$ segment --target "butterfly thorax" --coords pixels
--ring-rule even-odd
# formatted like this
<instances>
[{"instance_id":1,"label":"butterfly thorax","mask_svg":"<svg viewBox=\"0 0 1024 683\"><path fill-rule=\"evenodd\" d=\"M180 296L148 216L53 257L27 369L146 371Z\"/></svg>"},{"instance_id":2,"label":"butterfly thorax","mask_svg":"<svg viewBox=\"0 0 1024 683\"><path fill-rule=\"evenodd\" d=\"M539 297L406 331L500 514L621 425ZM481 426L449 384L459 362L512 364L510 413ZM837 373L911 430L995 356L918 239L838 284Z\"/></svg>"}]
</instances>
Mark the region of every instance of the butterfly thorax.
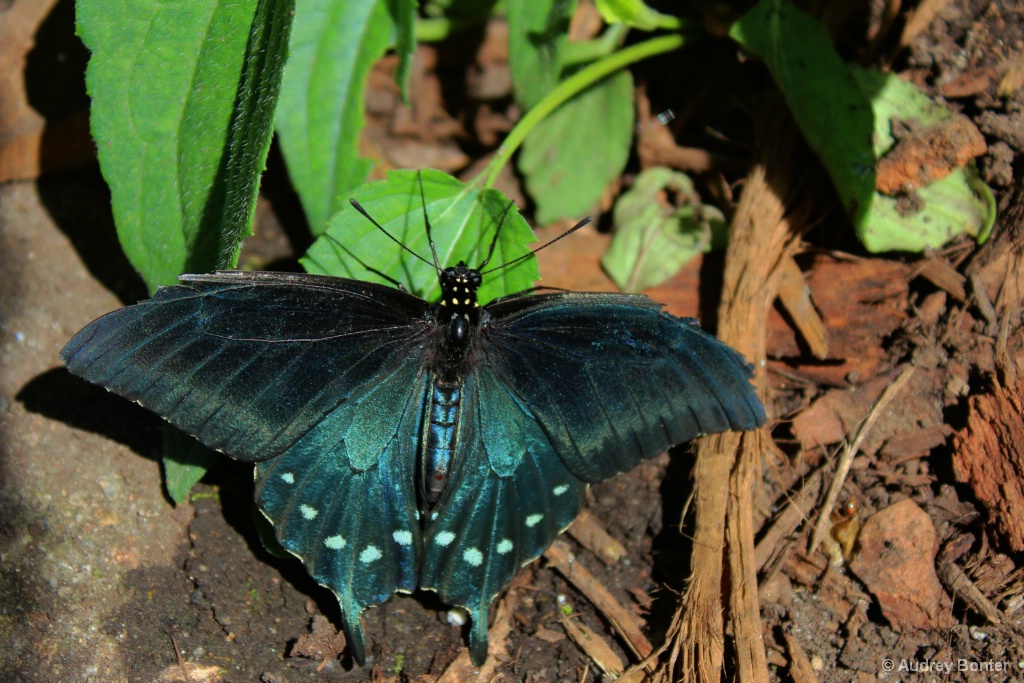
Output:
<instances>
[{"instance_id":1,"label":"butterfly thorax","mask_svg":"<svg viewBox=\"0 0 1024 683\"><path fill-rule=\"evenodd\" d=\"M479 305L477 299L477 293L482 281L480 272L467 266L463 261L456 266L447 268L441 273L440 280L443 295L435 308L439 319L446 323L450 343L454 346L468 346L469 337L479 318Z\"/></svg>"}]
</instances>

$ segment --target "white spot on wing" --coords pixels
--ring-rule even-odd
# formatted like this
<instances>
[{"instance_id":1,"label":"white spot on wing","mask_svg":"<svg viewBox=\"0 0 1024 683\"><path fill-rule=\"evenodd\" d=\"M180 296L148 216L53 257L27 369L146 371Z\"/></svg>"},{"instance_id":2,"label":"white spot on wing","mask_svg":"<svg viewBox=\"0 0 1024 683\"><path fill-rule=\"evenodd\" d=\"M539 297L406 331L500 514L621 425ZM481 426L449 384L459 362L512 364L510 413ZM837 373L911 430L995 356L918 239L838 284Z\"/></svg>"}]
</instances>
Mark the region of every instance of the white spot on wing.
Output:
<instances>
[{"instance_id":1,"label":"white spot on wing","mask_svg":"<svg viewBox=\"0 0 1024 683\"><path fill-rule=\"evenodd\" d=\"M432 512L430 516L430 521L433 521L437 519L438 513L437 511L433 512Z\"/></svg>"},{"instance_id":2,"label":"white spot on wing","mask_svg":"<svg viewBox=\"0 0 1024 683\"><path fill-rule=\"evenodd\" d=\"M368 545L360 554L359 559L363 564L368 564L380 559L383 556L379 548L373 545Z\"/></svg>"},{"instance_id":3,"label":"white spot on wing","mask_svg":"<svg viewBox=\"0 0 1024 683\"><path fill-rule=\"evenodd\" d=\"M479 549L471 547L466 549L463 553L463 558L465 562L475 567L481 566L483 562L483 555Z\"/></svg>"},{"instance_id":4,"label":"white spot on wing","mask_svg":"<svg viewBox=\"0 0 1024 683\"><path fill-rule=\"evenodd\" d=\"M435 538L435 543L441 546L445 547L451 544L451 543L455 538L455 534L449 531L444 531L437 534Z\"/></svg>"},{"instance_id":5,"label":"white spot on wing","mask_svg":"<svg viewBox=\"0 0 1024 683\"><path fill-rule=\"evenodd\" d=\"M318 510L306 504L302 504L298 507L303 517L307 520L312 520L316 518L318 514Z\"/></svg>"},{"instance_id":6,"label":"white spot on wing","mask_svg":"<svg viewBox=\"0 0 1024 683\"><path fill-rule=\"evenodd\" d=\"M498 544L496 549L499 554L503 555L508 553L512 550L514 546L511 540L507 538L503 538Z\"/></svg>"},{"instance_id":7,"label":"white spot on wing","mask_svg":"<svg viewBox=\"0 0 1024 683\"><path fill-rule=\"evenodd\" d=\"M280 475L281 480L288 484L294 484L295 480L294 474L291 472L285 472Z\"/></svg>"},{"instance_id":8,"label":"white spot on wing","mask_svg":"<svg viewBox=\"0 0 1024 683\"><path fill-rule=\"evenodd\" d=\"M542 520L544 516L543 514L536 513L527 516L525 520L526 526L531 528L535 526Z\"/></svg>"},{"instance_id":9,"label":"white spot on wing","mask_svg":"<svg viewBox=\"0 0 1024 683\"><path fill-rule=\"evenodd\" d=\"M408 530L397 530L392 534L396 543L403 546L409 546L412 542L412 533Z\"/></svg>"},{"instance_id":10,"label":"white spot on wing","mask_svg":"<svg viewBox=\"0 0 1024 683\"><path fill-rule=\"evenodd\" d=\"M325 546L332 549L339 550L343 548L347 545L347 541L340 535L335 535L327 538L324 541Z\"/></svg>"},{"instance_id":11,"label":"white spot on wing","mask_svg":"<svg viewBox=\"0 0 1024 683\"><path fill-rule=\"evenodd\" d=\"M562 484L553 488L552 493L556 496L560 496L564 494L569 490L569 485Z\"/></svg>"}]
</instances>

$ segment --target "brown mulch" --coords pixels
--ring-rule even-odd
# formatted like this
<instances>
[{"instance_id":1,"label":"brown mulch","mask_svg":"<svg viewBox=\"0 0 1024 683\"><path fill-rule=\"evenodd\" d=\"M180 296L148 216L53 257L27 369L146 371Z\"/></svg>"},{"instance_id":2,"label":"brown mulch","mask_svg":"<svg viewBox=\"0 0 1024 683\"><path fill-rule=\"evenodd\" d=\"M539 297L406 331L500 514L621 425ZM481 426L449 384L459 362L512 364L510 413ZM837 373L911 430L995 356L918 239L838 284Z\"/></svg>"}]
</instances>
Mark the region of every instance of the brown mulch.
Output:
<instances>
[{"instance_id":1,"label":"brown mulch","mask_svg":"<svg viewBox=\"0 0 1024 683\"><path fill-rule=\"evenodd\" d=\"M896 191L974 156L996 195L1001 218L986 245L963 239L927 254L866 254L853 242L830 187L779 108L749 99L751 72L730 66L709 83L695 58L685 53L670 88L658 73L638 69L640 139L635 160L594 211L601 212L642 167L661 163L694 174L709 200L726 208L735 228L729 251L699 259L649 294L676 314L697 316L756 363L757 384L775 421L759 434L702 439L693 459L684 447L592 489L582 519L495 602L491 658L483 675L471 668L457 618L430 596L399 596L366 614L372 662L362 670L347 660L333 595L309 581L301 567L263 552L250 518L251 473L232 462L218 464L189 503L174 510L160 490L157 422L73 383L57 368L56 351L73 331L132 292L132 279L82 246L113 235L108 203L87 136L81 53L67 6L48 1L13 3L0 24L0 65L7 96L0 103L0 238L6 265L0 272L0 606L0 677L5 680L318 681L597 680L717 680L722 666L742 680L863 681L914 676L912 666L965 665L953 679L1001 680L1024 676L1024 197L1020 159L1024 149L1024 7L1002 3L925 1L911 7L893 3L866 22L844 21L836 43L849 54L891 68L958 112L956 131L918 131L891 183ZM442 46L420 46L412 73L412 104L403 105L392 82L395 58L382 59L369 80L363 152L382 161L376 168L432 167L470 178L516 122L501 21ZM260 264L290 262L302 248L298 207L275 149L246 258ZM590 227L540 253L544 285L581 290L614 289L597 264L610 236ZM528 208L518 177L508 171L498 187ZM678 116L671 126L650 125L652 114L672 107ZM39 87L40 74L75 87Z\"/></svg>"}]
</instances>

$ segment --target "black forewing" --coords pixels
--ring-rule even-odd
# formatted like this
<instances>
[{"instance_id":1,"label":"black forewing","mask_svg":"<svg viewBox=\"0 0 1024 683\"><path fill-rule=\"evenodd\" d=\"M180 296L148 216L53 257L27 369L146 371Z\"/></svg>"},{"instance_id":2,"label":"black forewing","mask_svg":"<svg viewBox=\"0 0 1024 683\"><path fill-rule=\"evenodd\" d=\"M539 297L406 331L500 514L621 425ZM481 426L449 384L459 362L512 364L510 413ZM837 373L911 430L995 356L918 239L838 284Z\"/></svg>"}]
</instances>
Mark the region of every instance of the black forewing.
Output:
<instances>
[{"instance_id":1,"label":"black forewing","mask_svg":"<svg viewBox=\"0 0 1024 683\"><path fill-rule=\"evenodd\" d=\"M504 299L488 305L481 348L489 366L533 412L568 469L583 481L596 482L635 467L639 462L698 435L754 428L765 421L764 411L749 381L751 370L740 354L700 329L695 322L679 319L662 311L660 305L641 295L566 292Z\"/></svg>"},{"instance_id":2,"label":"black forewing","mask_svg":"<svg viewBox=\"0 0 1024 683\"><path fill-rule=\"evenodd\" d=\"M421 358L427 303L394 288L354 280L298 274L223 272L210 275L184 275L181 285L159 289L153 298L99 318L76 334L60 354L71 372L149 408L209 446L244 461L260 461L284 452L338 405L373 388L382 372L400 363L416 363Z\"/></svg>"}]
</instances>

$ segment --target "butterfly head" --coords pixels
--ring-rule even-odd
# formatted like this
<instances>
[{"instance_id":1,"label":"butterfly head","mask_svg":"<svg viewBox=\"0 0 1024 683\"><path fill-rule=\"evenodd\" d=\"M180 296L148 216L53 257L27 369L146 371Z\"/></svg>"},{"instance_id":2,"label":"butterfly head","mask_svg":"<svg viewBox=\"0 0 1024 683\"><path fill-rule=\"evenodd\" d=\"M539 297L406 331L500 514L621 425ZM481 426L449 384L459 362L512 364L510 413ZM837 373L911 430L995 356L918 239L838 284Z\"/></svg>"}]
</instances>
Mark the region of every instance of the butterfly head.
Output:
<instances>
[{"instance_id":1,"label":"butterfly head","mask_svg":"<svg viewBox=\"0 0 1024 683\"><path fill-rule=\"evenodd\" d=\"M482 282L482 277L479 271L468 266L461 260L457 266L444 269L440 275L440 283L442 290L442 296L438 305L452 317L470 315L475 315L475 311L479 306L477 299L477 292Z\"/></svg>"}]
</instances>

